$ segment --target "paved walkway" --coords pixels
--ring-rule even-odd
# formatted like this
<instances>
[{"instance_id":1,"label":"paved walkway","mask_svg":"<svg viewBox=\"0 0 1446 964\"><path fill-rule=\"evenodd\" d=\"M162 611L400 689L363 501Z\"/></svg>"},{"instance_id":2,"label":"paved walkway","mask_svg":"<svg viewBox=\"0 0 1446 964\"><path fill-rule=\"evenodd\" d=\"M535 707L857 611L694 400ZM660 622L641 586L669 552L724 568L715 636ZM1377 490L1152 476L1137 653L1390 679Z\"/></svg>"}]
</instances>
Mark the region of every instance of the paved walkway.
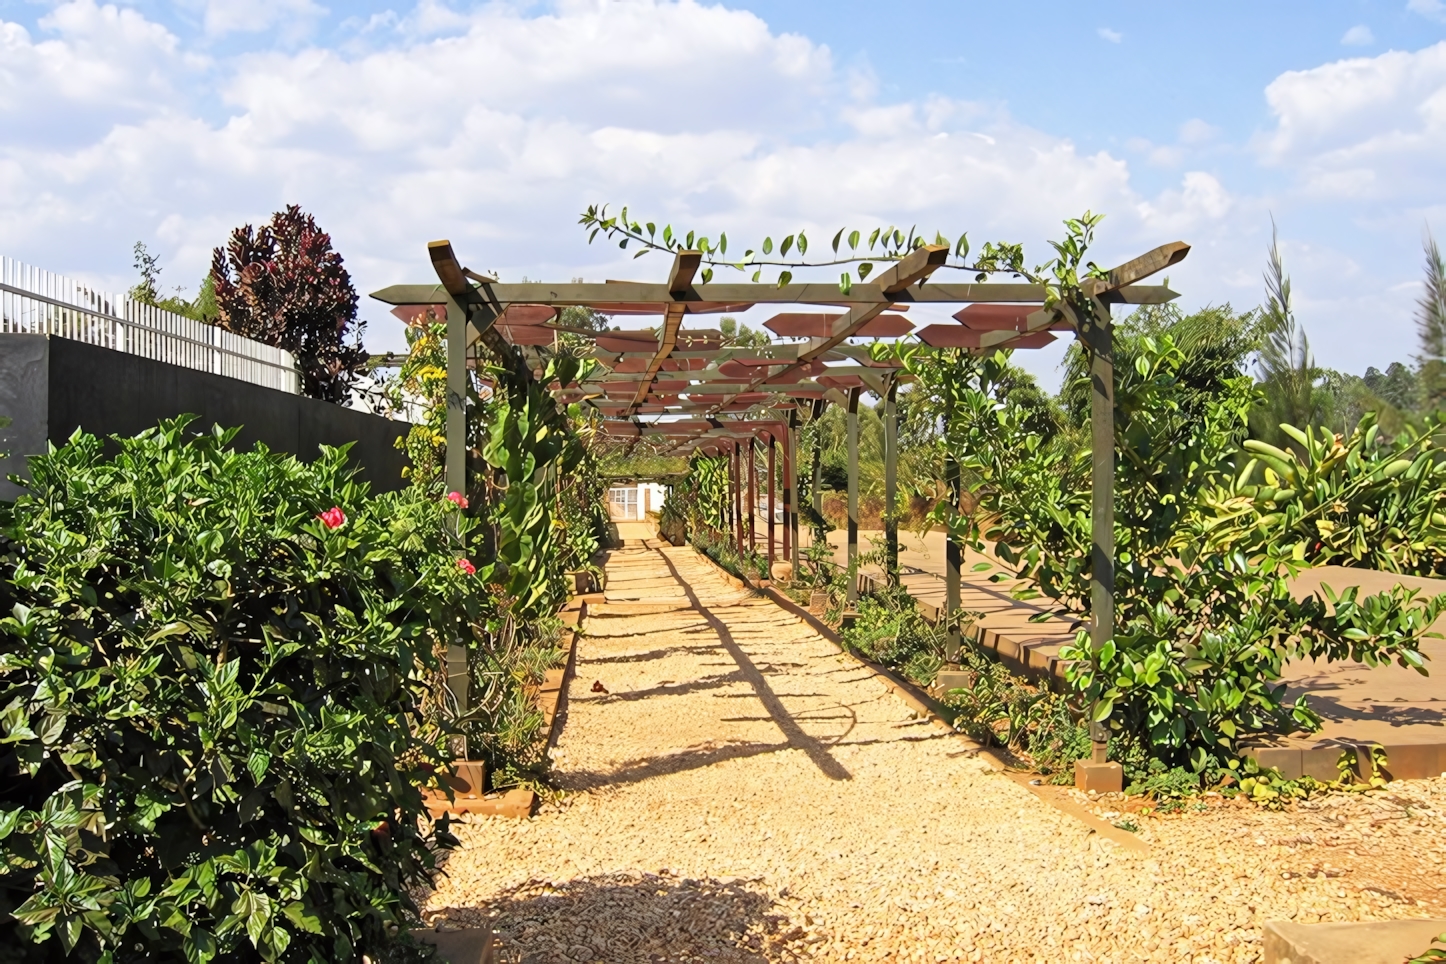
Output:
<instances>
[{"instance_id":1,"label":"paved walkway","mask_svg":"<svg viewBox=\"0 0 1446 964\"><path fill-rule=\"evenodd\" d=\"M449 856L446 878L425 904L426 920L461 927L491 920L512 962L777 961L1189 961L1198 964L1257 960L1262 921L1291 918L1304 922L1427 915L1436 889L1446 783L1379 835L1406 831L1390 880L1353 870L1340 851L1316 851L1333 834L1368 834L1376 863L1385 851L1371 821L1384 802L1352 798L1331 814L1271 814L1232 804L1171 821L1139 818L1150 854L1121 849L983 762L966 740L919 720L870 673L767 599L732 588L692 550L649 542L611 554L605 604L590 604L553 773L563 794L528 821L476 816L457 828L465 847Z\"/></svg>"}]
</instances>

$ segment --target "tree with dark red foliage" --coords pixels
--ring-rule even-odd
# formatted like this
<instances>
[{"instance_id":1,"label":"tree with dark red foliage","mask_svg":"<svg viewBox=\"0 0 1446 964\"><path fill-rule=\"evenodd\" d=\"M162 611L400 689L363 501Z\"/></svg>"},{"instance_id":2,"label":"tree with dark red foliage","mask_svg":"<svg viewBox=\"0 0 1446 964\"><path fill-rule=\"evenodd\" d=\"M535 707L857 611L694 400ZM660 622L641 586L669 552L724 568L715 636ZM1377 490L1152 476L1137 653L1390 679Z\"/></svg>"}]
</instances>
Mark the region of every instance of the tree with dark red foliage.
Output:
<instances>
[{"instance_id":1,"label":"tree with dark red foliage","mask_svg":"<svg viewBox=\"0 0 1446 964\"><path fill-rule=\"evenodd\" d=\"M292 204L258 229L249 224L234 230L226 249L214 249L211 272L220 327L294 353L303 377L303 394L340 404L349 400L353 380L366 366L368 354L360 344L364 324L355 324L359 297L328 234L318 228L313 217ZM354 333L351 345L346 343L347 334Z\"/></svg>"}]
</instances>

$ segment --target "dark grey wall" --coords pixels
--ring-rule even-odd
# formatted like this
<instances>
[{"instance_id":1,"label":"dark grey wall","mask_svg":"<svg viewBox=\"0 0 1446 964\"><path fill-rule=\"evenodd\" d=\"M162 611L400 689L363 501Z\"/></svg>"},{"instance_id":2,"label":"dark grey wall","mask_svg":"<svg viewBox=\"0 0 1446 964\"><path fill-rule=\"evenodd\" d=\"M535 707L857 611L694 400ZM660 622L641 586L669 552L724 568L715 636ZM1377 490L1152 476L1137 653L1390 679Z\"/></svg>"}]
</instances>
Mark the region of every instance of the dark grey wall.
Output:
<instances>
[{"instance_id":1,"label":"dark grey wall","mask_svg":"<svg viewBox=\"0 0 1446 964\"><path fill-rule=\"evenodd\" d=\"M406 457L393 443L409 429L409 425L333 404L58 337L0 333L0 414L14 420L0 431L0 450L10 454L0 462L0 472L24 474L24 457L44 451L46 439L60 444L78 427L98 436L131 435L181 413L199 416L194 428L241 427L235 445L244 449L259 441L274 449L312 460L321 444L354 444L349 454L374 492L401 488ZM20 490L8 481L0 482L0 498L13 498Z\"/></svg>"}]
</instances>

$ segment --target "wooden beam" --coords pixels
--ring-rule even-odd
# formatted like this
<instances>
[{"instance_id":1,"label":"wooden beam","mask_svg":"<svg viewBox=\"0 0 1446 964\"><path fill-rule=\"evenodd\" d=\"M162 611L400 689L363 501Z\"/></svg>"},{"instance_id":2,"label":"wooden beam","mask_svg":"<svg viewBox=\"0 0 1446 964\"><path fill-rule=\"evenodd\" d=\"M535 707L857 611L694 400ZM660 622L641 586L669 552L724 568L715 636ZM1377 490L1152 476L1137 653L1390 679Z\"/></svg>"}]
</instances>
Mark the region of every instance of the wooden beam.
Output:
<instances>
[{"instance_id":1,"label":"wooden beam","mask_svg":"<svg viewBox=\"0 0 1446 964\"><path fill-rule=\"evenodd\" d=\"M898 523L896 512L897 492L897 462L898 450L897 427L897 379L888 377L883 395L884 406L885 515L884 522L885 544L885 577L891 586L900 585Z\"/></svg>"},{"instance_id":2,"label":"wooden beam","mask_svg":"<svg viewBox=\"0 0 1446 964\"><path fill-rule=\"evenodd\" d=\"M1093 278L1093 285L1085 284L1087 292L1097 297L1135 283L1183 260L1189 254L1190 246L1183 242L1178 241L1160 246L1140 256L1110 270L1108 280Z\"/></svg>"},{"instance_id":3,"label":"wooden beam","mask_svg":"<svg viewBox=\"0 0 1446 964\"><path fill-rule=\"evenodd\" d=\"M693 250L680 250L675 253L675 258L669 274L667 290L674 299L685 297L693 285L693 279L701 262L702 252Z\"/></svg>"},{"instance_id":4,"label":"wooden beam","mask_svg":"<svg viewBox=\"0 0 1446 964\"><path fill-rule=\"evenodd\" d=\"M894 305L972 303L1044 303L1047 293L1043 286L1030 284L933 282L887 294L878 282L854 283L846 295L833 283L801 283L778 286L761 283L718 283L694 285L684 298L673 298L666 283L622 282L553 284L539 283L498 283L485 286L499 304L533 304L557 306L607 304L654 304L661 314L663 306L673 302L740 303L848 307L853 305L883 303ZM396 284L371 293L371 297L391 305L438 304L445 302L438 284ZM1109 291L1109 299L1132 304L1162 304L1179 296L1163 286L1134 286Z\"/></svg>"},{"instance_id":5,"label":"wooden beam","mask_svg":"<svg viewBox=\"0 0 1446 964\"><path fill-rule=\"evenodd\" d=\"M676 344L678 333L686 307L685 303L673 300L666 307L658 348L642 377L630 411L635 411L644 401L665 359L669 356ZM676 252L673 264L670 270L667 288L671 297L685 296L692 286L692 279L701 261L702 253L698 251L681 250Z\"/></svg>"},{"instance_id":6,"label":"wooden beam","mask_svg":"<svg viewBox=\"0 0 1446 964\"><path fill-rule=\"evenodd\" d=\"M857 409L861 390L856 388L848 390L846 405L847 453L847 548L846 553L847 575L846 602L850 609L857 600L857 570L859 515L858 459L859 455L859 429Z\"/></svg>"},{"instance_id":7,"label":"wooden beam","mask_svg":"<svg viewBox=\"0 0 1446 964\"><path fill-rule=\"evenodd\" d=\"M833 322L831 334L825 338L810 338L798 355L798 361L777 373L782 376L794 371L843 342L869 322L887 310L913 286L924 280L947 261L950 249L948 245L921 245L883 272L875 283L880 292L881 300L865 305L855 305ZM750 383L750 389L756 389L765 379L761 377Z\"/></svg>"}]
</instances>

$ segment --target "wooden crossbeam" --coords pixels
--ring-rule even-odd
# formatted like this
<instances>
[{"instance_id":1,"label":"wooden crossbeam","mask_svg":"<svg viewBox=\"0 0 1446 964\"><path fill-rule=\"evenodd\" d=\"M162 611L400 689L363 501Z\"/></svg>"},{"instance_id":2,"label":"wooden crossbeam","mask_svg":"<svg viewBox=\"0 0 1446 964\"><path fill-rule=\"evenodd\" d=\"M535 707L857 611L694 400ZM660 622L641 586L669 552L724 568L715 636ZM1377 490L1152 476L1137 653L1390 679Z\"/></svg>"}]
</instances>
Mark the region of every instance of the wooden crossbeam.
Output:
<instances>
[{"instance_id":1,"label":"wooden crossbeam","mask_svg":"<svg viewBox=\"0 0 1446 964\"><path fill-rule=\"evenodd\" d=\"M855 304L843 315L833 321L831 335L823 338L810 338L798 355L798 361L777 374L786 375L842 343L875 318L882 314L911 287L924 280L947 261L950 250L949 245L921 245L884 271L875 283L881 292L881 300L868 304ZM755 380L750 387L755 387L771 376L766 375Z\"/></svg>"},{"instance_id":2,"label":"wooden crossbeam","mask_svg":"<svg viewBox=\"0 0 1446 964\"><path fill-rule=\"evenodd\" d=\"M1090 294L1099 297L1133 284L1183 260L1189 253L1190 245L1178 241L1160 246L1140 256L1110 270L1108 279L1091 279L1081 286Z\"/></svg>"},{"instance_id":3,"label":"wooden crossbeam","mask_svg":"<svg viewBox=\"0 0 1446 964\"><path fill-rule=\"evenodd\" d=\"M693 286L682 299L674 299L666 283L616 281L600 283L489 283L485 287L498 304L580 305L584 306L630 303L665 305L676 300L846 307L884 302L897 305L971 303L1043 303L1047 293L1042 285L999 283L936 283L906 289L889 296L876 281L853 284L848 294L841 293L836 283L798 283L781 286L761 283L713 283ZM444 303L437 284L389 286L372 293L371 297L390 305L419 305ZM1163 286L1128 285L1110 292L1111 297L1128 304L1162 304L1179 296Z\"/></svg>"},{"instance_id":4,"label":"wooden crossbeam","mask_svg":"<svg viewBox=\"0 0 1446 964\"><path fill-rule=\"evenodd\" d=\"M643 403L664 361L674 349L683 317L686 310L686 302L679 300L671 300L666 308L658 348L640 382L637 394L632 403L633 410ZM693 278L701 262L702 252L693 250L681 250L676 252L666 286L671 299L684 298L692 287Z\"/></svg>"}]
</instances>

